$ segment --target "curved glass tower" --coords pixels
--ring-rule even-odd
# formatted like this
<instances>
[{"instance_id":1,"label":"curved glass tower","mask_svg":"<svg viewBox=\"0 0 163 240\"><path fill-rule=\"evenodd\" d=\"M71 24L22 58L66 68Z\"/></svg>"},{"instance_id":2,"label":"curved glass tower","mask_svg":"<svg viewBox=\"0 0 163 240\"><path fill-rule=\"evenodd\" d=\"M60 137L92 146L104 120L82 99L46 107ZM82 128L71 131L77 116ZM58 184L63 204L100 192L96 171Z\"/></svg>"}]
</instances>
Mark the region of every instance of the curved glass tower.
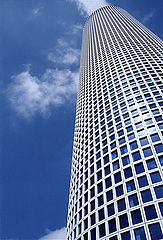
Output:
<instances>
[{"instance_id":1,"label":"curved glass tower","mask_svg":"<svg viewBox=\"0 0 163 240\"><path fill-rule=\"evenodd\" d=\"M74 140L68 214L67 223L67 240L94 240L98 239L113 240L158 240L163 239L162 231L163 227L163 152L162 136L163 130L163 120L162 116L163 100L162 96L163 88L163 42L133 17L121 8L108 6L97 10L89 17L84 27L80 75L79 91L78 96Z\"/></svg>"}]
</instances>

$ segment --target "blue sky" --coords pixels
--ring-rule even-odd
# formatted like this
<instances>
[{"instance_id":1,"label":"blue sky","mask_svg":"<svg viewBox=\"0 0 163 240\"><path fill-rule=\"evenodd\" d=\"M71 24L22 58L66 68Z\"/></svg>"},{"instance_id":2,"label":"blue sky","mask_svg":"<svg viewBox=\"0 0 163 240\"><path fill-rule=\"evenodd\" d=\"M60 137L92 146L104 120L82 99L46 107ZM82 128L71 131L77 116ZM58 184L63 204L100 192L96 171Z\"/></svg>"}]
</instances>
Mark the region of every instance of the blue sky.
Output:
<instances>
[{"instance_id":1,"label":"blue sky","mask_svg":"<svg viewBox=\"0 0 163 240\"><path fill-rule=\"evenodd\" d=\"M116 5L125 9L156 34L163 39L162 23L163 19L163 1L143 0L132 1L128 0L103 0L99 1L89 0L34 0L0 0L0 47L1 51L0 60L0 85L1 89L0 100L0 142L0 179L1 183L0 214L0 239L65 239L65 232L69 187L72 149L76 102L76 95L78 82L82 29L88 15L97 8L106 5Z\"/></svg>"}]
</instances>

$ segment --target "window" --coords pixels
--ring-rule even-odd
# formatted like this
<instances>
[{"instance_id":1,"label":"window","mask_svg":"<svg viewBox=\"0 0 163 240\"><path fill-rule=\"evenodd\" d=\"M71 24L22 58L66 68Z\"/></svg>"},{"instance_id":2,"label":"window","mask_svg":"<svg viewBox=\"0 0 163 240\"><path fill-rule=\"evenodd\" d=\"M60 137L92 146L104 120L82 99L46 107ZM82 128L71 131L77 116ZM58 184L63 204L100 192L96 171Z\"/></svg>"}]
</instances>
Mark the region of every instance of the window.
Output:
<instances>
[{"instance_id":1,"label":"window","mask_svg":"<svg viewBox=\"0 0 163 240\"><path fill-rule=\"evenodd\" d=\"M137 149L138 147L137 142L135 141L131 143L130 142L130 147L131 151Z\"/></svg>"},{"instance_id":2,"label":"window","mask_svg":"<svg viewBox=\"0 0 163 240\"><path fill-rule=\"evenodd\" d=\"M163 156L160 156L158 157L160 162L161 166L163 166Z\"/></svg>"},{"instance_id":3,"label":"window","mask_svg":"<svg viewBox=\"0 0 163 240\"><path fill-rule=\"evenodd\" d=\"M117 150L116 150L112 152L112 160L114 160L117 156L118 158L118 155Z\"/></svg>"},{"instance_id":4,"label":"window","mask_svg":"<svg viewBox=\"0 0 163 240\"><path fill-rule=\"evenodd\" d=\"M157 186L159 187L155 187L154 189L157 199L162 198L163 198L163 186Z\"/></svg>"},{"instance_id":5,"label":"window","mask_svg":"<svg viewBox=\"0 0 163 240\"><path fill-rule=\"evenodd\" d=\"M147 148L143 150L144 156L144 157L148 157L153 155L151 148Z\"/></svg>"},{"instance_id":6,"label":"window","mask_svg":"<svg viewBox=\"0 0 163 240\"><path fill-rule=\"evenodd\" d=\"M85 231L88 227L88 219L85 219L84 222L84 229Z\"/></svg>"},{"instance_id":7,"label":"window","mask_svg":"<svg viewBox=\"0 0 163 240\"><path fill-rule=\"evenodd\" d=\"M120 139L119 140L119 145L123 144L124 142L125 144L125 138L124 137Z\"/></svg>"},{"instance_id":8,"label":"window","mask_svg":"<svg viewBox=\"0 0 163 240\"><path fill-rule=\"evenodd\" d=\"M147 240L144 228L142 227L134 230L135 239L138 240Z\"/></svg>"},{"instance_id":9,"label":"window","mask_svg":"<svg viewBox=\"0 0 163 240\"><path fill-rule=\"evenodd\" d=\"M112 184L111 177L108 177L105 181L106 188L108 188L112 186Z\"/></svg>"},{"instance_id":10,"label":"window","mask_svg":"<svg viewBox=\"0 0 163 240\"><path fill-rule=\"evenodd\" d=\"M94 187L90 189L92 190L90 191L91 193L91 198L93 198L95 194L95 188Z\"/></svg>"},{"instance_id":11,"label":"window","mask_svg":"<svg viewBox=\"0 0 163 240\"><path fill-rule=\"evenodd\" d=\"M109 232L111 233L116 231L116 222L115 217L113 220L112 218L109 222L108 220L109 228Z\"/></svg>"},{"instance_id":12,"label":"window","mask_svg":"<svg viewBox=\"0 0 163 240\"><path fill-rule=\"evenodd\" d=\"M154 127L149 127L148 130L149 134L150 133L156 132L156 128Z\"/></svg>"},{"instance_id":13,"label":"window","mask_svg":"<svg viewBox=\"0 0 163 240\"><path fill-rule=\"evenodd\" d=\"M80 211L79 214L79 220L81 220L82 216L82 211Z\"/></svg>"},{"instance_id":14,"label":"window","mask_svg":"<svg viewBox=\"0 0 163 240\"><path fill-rule=\"evenodd\" d=\"M104 157L104 165L109 162L109 158L108 155Z\"/></svg>"},{"instance_id":15,"label":"window","mask_svg":"<svg viewBox=\"0 0 163 240\"><path fill-rule=\"evenodd\" d=\"M116 146L116 142L115 142L110 145L111 149L114 149Z\"/></svg>"},{"instance_id":16,"label":"window","mask_svg":"<svg viewBox=\"0 0 163 240\"><path fill-rule=\"evenodd\" d=\"M162 117L163 116L157 116L159 117L155 117L155 120L158 122L163 120ZM158 114L161 113L157 110L156 110Z\"/></svg>"},{"instance_id":17,"label":"window","mask_svg":"<svg viewBox=\"0 0 163 240\"><path fill-rule=\"evenodd\" d=\"M149 142L146 136L145 138L144 138L140 140L141 146L145 146L145 145L149 144Z\"/></svg>"},{"instance_id":18,"label":"window","mask_svg":"<svg viewBox=\"0 0 163 240\"><path fill-rule=\"evenodd\" d=\"M137 161L141 159L141 156L139 151L136 152L132 154L133 160L133 161Z\"/></svg>"},{"instance_id":19,"label":"window","mask_svg":"<svg viewBox=\"0 0 163 240\"><path fill-rule=\"evenodd\" d=\"M161 177L159 172L153 172L155 173L151 173L150 175L152 182L152 183L156 183L162 181Z\"/></svg>"},{"instance_id":20,"label":"window","mask_svg":"<svg viewBox=\"0 0 163 240\"><path fill-rule=\"evenodd\" d=\"M129 156L126 156L122 158L122 160L123 166L128 165L130 162Z\"/></svg>"},{"instance_id":21,"label":"window","mask_svg":"<svg viewBox=\"0 0 163 240\"><path fill-rule=\"evenodd\" d=\"M152 142L155 142L160 141L160 138L158 134L155 134L151 136Z\"/></svg>"},{"instance_id":22,"label":"window","mask_svg":"<svg viewBox=\"0 0 163 240\"><path fill-rule=\"evenodd\" d=\"M104 168L105 174L105 176L109 174L110 172L110 165Z\"/></svg>"},{"instance_id":23,"label":"window","mask_svg":"<svg viewBox=\"0 0 163 240\"><path fill-rule=\"evenodd\" d=\"M139 187L143 187L148 185L147 177L145 176L140 177L138 179Z\"/></svg>"},{"instance_id":24,"label":"window","mask_svg":"<svg viewBox=\"0 0 163 240\"><path fill-rule=\"evenodd\" d=\"M150 205L152 206L148 206L144 208L145 210L145 212L147 220L149 220L157 218L157 215L156 210L154 205Z\"/></svg>"},{"instance_id":25,"label":"window","mask_svg":"<svg viewBox=\"0 0 163 240\"><path fill-rule=\"evenodd\" d=\"M148 170L149 170L153 169L157 167L155 160L156 159L151 159L146 162L147 164Z\"/></svg>"},{"instance_id":26,"label":"window","mask_svg":"<svg viewBox=\"0 0 163 240\"><path fill-rule=\"evenodd\" d=\"M99 169L101 166L101 161L98 161L96 164L97 169Z\"/></svg>"},{"instance_id":27,"label":"window","mask_svg":"<svg viewBox=\"0 0 163 240\"><path fill-rule=\"evenodd\" d=\"M95 200L94 200L90 202L91 210L92 212L95 208Z\"/></svg>"},{"instance_id":28,"label":"window","mask_svg":"<svg viewBox=\"0 0 163 240\"><path fill-rule=\"evenodd\" d=\"M117 183L121 181L122 180L121 177L121 173L119 172L114 175L114 179L115 183Z\"/></svg>"},{"instance_id":29,"label":"window","mask_svg":"<svg viewBox=\"0 0 163 240\"><path fill-rule=\"evenodd\" d=\"M160 203L159 204L160 210L162 217L163 215L163 202L162 202Z\"/></svg>"},{"instance_id":30,"label":"window","mask_svg":"<svg viewBox=\"0 0 163 240\"><path fill-rule=\"evenodd\" d=\"M124 120L125 119L129 117L129 114L127 113L123 115Z\"/></svg>"},{"instance_id":31,"label":"window","mask_svg":"<svg viewBox=\"0 0 163 240\"><path fill-rule=\"evenodd\" d=\"M103 191L103 187L102 182L97 185L98 193L102 192Z\"/></svg>"},{"instance_id":32,"label":"window","mask_svg":"<svg viewBox=\"0 0 163 240\"><path fill-rule=\"evenodd\" d=\"M139 174L145 171L144 168L143 163L140 163L135 165L136 174Z\"/></svg>"},{"instance_id":33,"label":"window","mask_svg":"<svg viewBox=\"0 0 163 240\"><path fill-rule=\"evenodd\" d=\"M132 220L133 224L136 224L142 222L142 218L141 213L139 209L135 210L131 212Z\"/></svg>"},{"instance_id":34,"label":"window","mask_svg":"<svg viewBox=\"0 0 163 240\"><path fill-rule=\"evenodd\" d=\"M104 146L107 144L107 140L105 139L102 143L103 147Z\"/></svg>"},{"instance_id":35,"label":"window","mask_svg":"<svg viewBox=\"0 0 163 240\"><path fill-rule=\"evenodd\" d=\"M114 210L114 203L113 203L107 206L108 216L108 217L114 215L115 211Z\"/></svg>"},{"instance_id":36,"label":"window","mask_svg":"<svg viewBox=\"0 0 163 240\"><path fill-rule=\"evenodd\" d=\"M143 138L146 134L146 131L144 130L140 130L142 131L138 131L138 135L139 137L143 136Z\"/></svg>"},{"instance_id":37,"label":"window","mask_svg":"<svg viewBox=\"0 0 163 240\"><path fill-rule=\"evenodd\" d=\"M119 170L119 161L115 161L114 163L113 161L113 169L115 172L118 168Z\"/></svg>"},{"instance_id":38,"label":"window","mask_svg":"<svg viewBox=\"0 0 163 240\"><path fill-rule=\"evenodd\" d=\"M163 236L160 225L159 223L157 223L149 225L149 229L151 237L151 240L159 240L163 238Z\"/></svg>"},{"instance_id":39,"label":"window","mask_svg":"<svg viewBox=\"0 0 163 240\"><path fill-rule=\"evenodd\" d=\"M101 179L102 177L102 172L101 169L98 173L97 171L97 181Z\"/></svg>"},{"instance_id":40,"label":"window","mask_svg":"<svg viewBox=\"0 0 163 240\"><path fill-rule=\"evenodd\" d=\"M136 128L138 129L144 126L143 125L140 121L139 123L135 124Z\"/></svg>"},{"instance_id":41,"label":"window","mask_svg":"<svg viewBox=\"0 0 163 240\"><path fill-rule=\"evenodd\" d=\"M99 159L101 155L101 153L99 151L96 155L96 159Z\"/></svg>"},{"instance_id":42,"label":"window","mask_svg":"<svg viewBox=\"0 0 163 240\"><path fill-rule=\"evenodd\" d=\"M105 217L104 213L104 209L100 209L98 212L99 217L99 221L103 220Z\"/></svg>"},{"instance_id":43,"label":"window","mask_svg":"<svg viewBox=\"0 0 163 240\"><path fill-rule=\"evenodd\" d=\"M125 125L129 125L131 122L131 120L129 119L125 121Z\"/></svg>"},{"instance_id":44,"label":"window","mask_svg":"<svg viewBox=\"0 0 163 240\"><path fill-rule=\"evenodd\" d=\"M112 237L108 240L118 240L116 235Z\"/></svg>"},{"instance_id":45,"label":"window","mask_svg":"<svg viewBox=\"0 0 163 240\"><path fill-rule=\"evenodd\" d=\"M144 191L143 192L142 190L141 195L143 203L145 203L153 200L152 195L150 189Z\"/></svg>"},{"instance_id":46,"label":"window","mask_svg":"<svg viewBox=\"0 0 163 240\"><path fill-rule=\"evenodd\" d=\"M114 133L111 137L110 135L110 141L113 141L115 139L115 135Z\"/></svg>"},{"instance_id":47,"label":"window","mask_svg":"<svg viewBox=\"0 0 163 240\"><path fill-rule=\"evenodd\" d=\"M124 240L131 240L130 232L128 231L121 234L121 239Z\"/></svg>"},{"instance_id":48,"label":"window","mask_svg":"<svg viewBox=\"0 0 163 240\"><path fill-rule=\"evenodd\" d=\"M129 132L133 131L133 127L131 126L126 128L127 132Z\"/></svg>"},{"instance_id":49,"label":"window","mask_svg":"<svg viewBox=\"0 0 163 240\"><path fill-rule=\"evenodd\" d=\"M163 123L157 125L160 127L158 128L163 129Z\"/></svg>"},{"instance_id":50,"label":"window","mask_svg":"<svg viewBox=\"0 0 163 240\"><path fill-rule=\"evenodd\" d=\"M137 194L132 194L134 195L129 196L129 203L130 207L133 207L139 204Z\"/></svg>"},{"instance_id":51,"label":"window","mask_svg":"<svg viewBox=\"0 0 163 240\"><path fill-rule=\"evenodd\" d=\"M110 191L106 192L106 196L108 202L109 201L113 199L113 193L111 189Z\"/></svg>"},{"instance_id":52,"label":"window","mask_svg":"<svg viewBox=\"0 0 163 240\"><path fill-rule=\"evenodd\" d=\"M88 206L87 204L84 208L84 215L86 216L88 213Z\"/></svg>"},{"instance_id":53,"label":"window","mask_svg":"<svg viewBox=\"0 0 163 240\"><path fill-rule=\"evenodd\" d=\"M116 195L117 197L123 195L123 185L119 185L121 186L116 187Z\"/></svg>"},{"instance_id":54,"label":"window","mask_svg":"<svg viewBox=\"0 0 163 240\"><path fill-rule=\"evenodd\" d=\"M84 195L84 197L85 199L84 198L85 204L88 200L88 193L87 191Z\"/></svg>"},{"instance_id":55,"label":"window","mask_svg":"<svg viewBox=\"0 0 163 240\"><path fill-rule=\"evenodd\" d=\"M103 154L107 153L108 151L108 147L105 147L103 150Z\"/></svg>"},{"instance_id":56,"label":"window","mask_svg":"<svg viewBox=\"0 0 163 240\"><path fill-rule=\"evenodd\" d=\"M74 230L74 238L76 238L76 227Z\"/></svg>"},{"instance_id":57,"label":"window","mask_svg":"<svg viewBox=\"0 0 163 240\"><path fill-rule=\"evenodd\" d=\"M133 133L129 135L128 134L128 139L129 141L135 138L135 134Z\"/></svg>"},{"instance_id":58,"label":"window","mask_svg":"<svg viewBox=\"0 0 163 240\"><path fill-rule=\"evenodd\" d=\"M105 223L104 223L100 225L99 226L99 234L100 238L106 235L105 228Z\"/></svg>"},{"instance_id":59,"label":"window","mask_svg":"<svg viewBox=\"0 0 163 240\"><path fill-rule=\"evenodd\" d=\"M90 216L91 220L91 225L95 224L95 213Z\"/></svg>"},{"instance_id":60,"label":"window","mask_svg":"<svg viewBox=\"0 0 163 240\"><path fill-rule=\"evenodd\" d=\"M94 177L93 175L90 179L90 185L93 185L94 183Z\"/></svg>"},{"instance_id":61,"label":"window","mask_svg":"<svg viewBox=\"0 0 163 240\"><path fill-rule=\"evenodd\" d=\"M129 226L127 214L124 214L119 217L120 225L121 230L122 229Z\"/></svg>"},{"instance_id":62,"label":"window","mask_svg":"<svg viewBox=\"0 0 163 240\"><path fill-rule=\"evenodd\" d=\"M90 169L90 173L91 175L94 171L94 164Z\"/></svg>"},{"instance_id":63,"label":"window","mask_svg":"<svg viewBox=\"0 0 163 240\"><path fill-rule=\"evenodd\" d=\"M98 197L98 206L99 206L103 205L104 201L103 200L103 195L102 195Z\"/></svg>"},{"instance_id":64,"label":"window","mask_svg":"<svg viewBox=\"0 0 163 240\"><path fill-rule=\"evenodd\" d=\"M120 199L122 200L117 201L118 209L119 212L125 210L126 208L126 206L125 199Z\"/></svg>"},{"instance_id":65,"label":"window","mask_svg":"<svg viewBox=\"0 0 163 240\"><path fill-rule=\"evenodd\" d=\"M91 240L96 240L96 228L95 228L91 230Z\"/></svg>"},{"instance_id":66,"label":"window","mask_svg":"<svg viewBox=\"0 0 163 240\"><path fill-rule=\"evenodd\" d=\"M121 154L122 155L128 152L127 146L126 145L120 148Z\"/></svg>"},{"instance_id":67,"label":"window","mask_svg":"<svg viewBox=\"0 0 163 240\"><path fill-rule=\"evenodd\" d=\"M126 179L133 176L131 167L124 169L124 174Z\"/></svg>"},{"instance_id":68,"label":"window","mask_svg":"<svg viewBox=\"0 0 163 240\"><path fill-rule=\"evenodd\" d=\"M135 185L134 180L132 180L126 183L127 188L127 192L131 192L131 191L135 190Z\"/></svg>"},{"instance_id":69,"label":"window","mask_svg":"<svg viewBox=\"0 0 163 240\"><path fill-rule=\"evenodd\" d=\"M119 130L121 131L118 131L118 135L119 137L123 135L124 135L124 131L123 130Z\"/></svg>"},{"instance_id":70,"label":"window","mask_svg":"<svg viewBox=\"0 0 163 240\"><path fill-rule=\"evenodd\" d=\"M84 240L88 240L88 233L85 233L84 236ZM91 237L91 239L92 239L92 238Z\"/></svg>"},{"instance_id":71,"label":"window","mask_svg":"<svg viewBox=\"0 0 163 240\"><path fill-rule=\"evenodd\" d=\"M147 119L149 120L145 120L146 125L149 126L147 125L152 125L153 123L152 119Z\"/></svg>"},{"instance_id":72,"label":"window","mask_svg":"<svg viewBox=\"0 0 163 240\"><path fill-rule=\"evenodd\" d=\"M157 153L162 153L163 151L163 144L159 144L155 146L154 145L156 152Z\"/></svg>"}]
</instances>

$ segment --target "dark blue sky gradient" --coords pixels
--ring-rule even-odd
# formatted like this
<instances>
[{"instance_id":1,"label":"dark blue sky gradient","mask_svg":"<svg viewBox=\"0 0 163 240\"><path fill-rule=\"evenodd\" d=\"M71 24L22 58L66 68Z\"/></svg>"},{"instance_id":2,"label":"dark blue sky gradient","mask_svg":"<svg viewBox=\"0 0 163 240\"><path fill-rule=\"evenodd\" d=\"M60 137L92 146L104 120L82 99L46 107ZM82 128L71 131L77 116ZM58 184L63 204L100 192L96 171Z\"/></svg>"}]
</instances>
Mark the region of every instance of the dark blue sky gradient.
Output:
<instances>
[{"instance_id":1,"label":"dark blue sky gradient","mask_svg":"<svg viewBox=\"0 0 163 240\"><path fill-rule=\"evenodd\" d=\"M24 70L23 64L31 64L31 71L32 75L40 76L44 73L46 69L52 67L52 63L48 61L47 54L57 43L57 38L65 38L67 42L72 41L76 48L81 48L81 33L72 40L72 35L67 33L67 27L76 24L80 24L84 25L86 18L80 15L75 3L62 0L53 1L53 0L40 1L24 0L0 0L0 47L1 51L0 58L0 86L2 93L0 96L0 165L0 182L1 187L0 194L0 239L37 239L44 235L46 229L54 230L66 226L71 160L75 114L76 97L57 108L51 107L51 115L47 118L37 114L32 119L27 120L22 117L17 115L12 109L6 95L6 90L12 81L11 76L18 74ZM163 1L159 0L155 1L151 0L138 0L134 1L128 0L110 0L112 4L122 7L139 20L143 21L145 15L153 13L152 17L143 23L157 35L163 38L162 24L163 20ZM43 7L38 18L32 18L32 10L39 7ZM62 69L62 65L57 67Z\"/></svg>"}]
</instances>

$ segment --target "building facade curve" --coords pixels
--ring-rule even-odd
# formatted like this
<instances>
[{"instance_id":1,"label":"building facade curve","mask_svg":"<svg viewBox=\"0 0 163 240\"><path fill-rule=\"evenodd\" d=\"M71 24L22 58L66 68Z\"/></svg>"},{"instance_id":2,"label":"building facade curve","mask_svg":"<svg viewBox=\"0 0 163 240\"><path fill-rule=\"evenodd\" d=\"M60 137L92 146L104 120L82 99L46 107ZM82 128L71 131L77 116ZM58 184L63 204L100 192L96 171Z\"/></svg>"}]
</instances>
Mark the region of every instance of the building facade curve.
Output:
<instances>
[{"instance_id":1,"label":"building facade curve","mask_svg":"<svg viewBox=\"0 0 163 240\"><path fill-rule=\"evenodd\" d=\"M82 52L80 68L80 78L76 114L72 163L67 224L67 240L94 240L99 239L104 240L158 240L163 239L163 126L162 112L163 108L163 41L154 34L124 10L118 7L107 6L97 10L88 18L83 31Z\"/></svg>"}]
</instances>

